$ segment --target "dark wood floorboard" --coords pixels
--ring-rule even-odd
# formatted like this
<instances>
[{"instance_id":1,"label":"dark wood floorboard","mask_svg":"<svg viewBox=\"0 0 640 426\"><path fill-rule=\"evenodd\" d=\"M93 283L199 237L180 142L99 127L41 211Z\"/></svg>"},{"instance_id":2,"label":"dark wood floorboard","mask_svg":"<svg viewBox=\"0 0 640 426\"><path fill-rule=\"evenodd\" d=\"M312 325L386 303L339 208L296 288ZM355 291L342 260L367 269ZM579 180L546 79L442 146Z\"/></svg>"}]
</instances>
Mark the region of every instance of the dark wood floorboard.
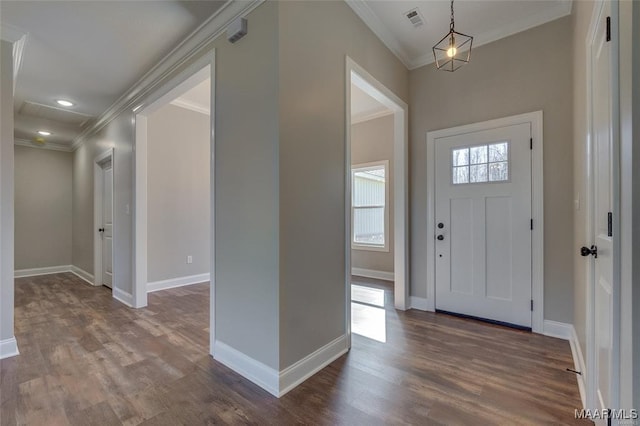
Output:
<instances>
[{"instance_id":1,"label":"dark wood floorboard","mask_svg":"<svg viewBox=\"0 0 640 426\"><path fill-rule=\"evenodd\" d=\"M208 355L209 284L199 284L150 294L148 308L133 310L114 300L106 287L94 288L70 273L16 279L16 334L21 355L0 361L0 425L198 425L202 424L309 425L350 425L413 424L417 425L576 424L573 410L581 405L575 377L564 369L573 365L569 345L561 340L454 317L417 311L398 312L393 309L392 283L354 278L354 283L385 290L386 343L354 335L352 350L279 400L217 362Z\"/></svg>"}]
</instances>

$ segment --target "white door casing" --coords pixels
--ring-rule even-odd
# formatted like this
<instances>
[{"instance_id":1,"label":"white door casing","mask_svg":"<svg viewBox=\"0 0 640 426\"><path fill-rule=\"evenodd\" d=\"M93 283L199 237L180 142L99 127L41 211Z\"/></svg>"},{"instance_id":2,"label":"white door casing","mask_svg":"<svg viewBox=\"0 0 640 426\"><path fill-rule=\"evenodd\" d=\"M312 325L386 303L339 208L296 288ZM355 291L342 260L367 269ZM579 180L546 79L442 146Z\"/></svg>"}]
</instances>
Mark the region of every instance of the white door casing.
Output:
<instances>
[{"instance_id":1,"label":"white door casing","mask_svg":"<svg viewBox=\"0 0 640 426\"><path fill-rule=\"evenodd\" d=\"M436 311L436 261L441 258L437 257L438 232L436 217L436 140L452 136L475 133L493 129L509 127L524 124L530 125L531 135L530 143L527 147L531 147L531 211L529 222L532 218L533 230L530 230L531 236L531 299L533 303L533 310L526 313L531 315L531 328L533 332L543 333L544 329L544 206L543 175L543 115L542 111L528 113L455 127L427 132L426 136L427 142L427 168L428 172L427 187L427 256L426 260L427 272L426 293L427 297L424 303L426 310ZM447 159L447 163L451 165L451 159Z\"/></svg>"},{"instance_id":2,"label":"white door casing","mask_svg":"<svg viewBox=\"0 0 640 426\"><path fill-rule=\"evenodd\" d=\"M435 216L436 220L436 309L502 322L527 328L531 328L531 126L529 122L515 125L444 137L435 140L436 178ZM473 183L474 177L480 180Z\"/></svg>"}]
</instances>

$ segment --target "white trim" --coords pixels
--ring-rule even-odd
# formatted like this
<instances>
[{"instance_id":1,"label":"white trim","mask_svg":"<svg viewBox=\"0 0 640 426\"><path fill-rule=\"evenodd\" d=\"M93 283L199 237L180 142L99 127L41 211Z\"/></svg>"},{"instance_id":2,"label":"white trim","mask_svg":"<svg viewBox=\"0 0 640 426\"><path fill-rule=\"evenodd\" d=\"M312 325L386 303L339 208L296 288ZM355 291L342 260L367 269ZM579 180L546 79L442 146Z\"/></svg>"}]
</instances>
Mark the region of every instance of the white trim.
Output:
<instances>
[{"instance_id":1,"label":"white trim","mask_svg":"<svg viewBox=\"0 0 640 426\"><path fill-rule=\"evenodd\" d=\"M70 270L69 272L73 273L73 274L82 279L91 285L95 285L94 282L94 277L93 275L78 267L73 265L71 265Z\"/></svg>"},{"instance_id":2,"label":"white trim","mask_svg":"<svg viewBox=\"0 0 640 426\"><path fill-rule=\"evenodd\" d=\"M112 289L113 297L113 298L130 307L134 307L133 304L133 296L129 293L126 292L114 286Z\"/></svg>"},{"instance_id":3,"label":"white trim","mask_svg":"<svg viewBox=\"0 0 640 426\"><path fill-rule=\"evenodd\" d=\"M346 74L345 121L346 125L345 162L345 260L346 326L350 338L350 308L351 294L350 290L351 274L351 183L351 115L350 110L351 86L354 85L394 112L393 171L393 180L394 196L392 201L394 209L394 281L394 303L396 309L405 310L409 307L409 277L408 190L408 105L395 94L349 57L346 56Z\"/></svg>"},{"instance_id":4,"label":"white trim","mask_svg":"<svg viewBox=\"0 0 640 426\"><path fill-rule=\"evenodd\" d=\"M93 285L100 286L103 284L103 268L102 261L103 257L102 242L102 236L98 230L103 224L103 187L102 182L103 168L103 164L110 162L112 170L112 179L115 180L116 174L114 148L110 148L95 157L93 164L94 166L94 215L93 227L94 245L94 280ZM114 252L116 245L116 240L115 236L116 224L115 216L112 210L112 284L112 289L116 289L116 268ZM115 182L112 181L112 209L113 211L116 192L115 187Z\"/></svg>"},{"instance_id":5,"label":"white trim","mask_svg":"<svg viewBox=\"0 0 640 426\"><path fill-rule=\"evenodd\" d=\"M363 268L351 267L351 274L357 276L376 279L390 281L394 281L395 276L394 272L382 271L375 270Z\"/></svg>"},{"instance_id":6,"label":"white trim","mask_svg":"<svg viewBox=\"0 0 640 426\"><path fill-rule=\"evenodd\" d=\"M61 144L47 142L41 145L31 141L23 139L14 139L14 145L39 149L50 150L56 151L69 152L69 153L73 151L71 147Z\"/></svg>"},{"instance_id":7,"label":"white trim","mask_svg":"<svg viewBox=\"0 0 640 426\"><path fill-rule=\"evenodd\" d=\"M410 70L435 62L431 51L415 57L411 57L388 28L371 9L368 4L368 0L344 0L387 48ZM478 34L474 34L474 48L493 42L560 18L569 15L572 9L572 0L557 0L554 7L548 8L537 14L528 15L520 20L510 21L506 25Z\"/></svg>"},{"instance_id":8,"label":"white trim","mask_svg":"<svg viewBox=\"0 0 640 426\"><path fill-rule=\"evenodd\" d=\"M143 76L98 118L95 123L83 131L74 141L72 146L73 150L77 149L88 137L96 133L122 113L133 108L139 108L139 104L163 82L178 70L182 68L205 50L213 40L224 33L228 25L237 18L245 16L261 4L265 0L248 0L246 1L228 1L213 15L204 22Z\"/></svg>"},{"instance_id":9,"label":"white trim","mask_svg":"<svg viewBox=\"0 0 640 426\"><path fill-rule=\"evenodd\" d=\"M543 334L546 336L558 338L565 340L571 340L573 331L573 327L571 324L559 322L551 320L544 320L544 325Z\"/></svg>"},{"instance_id":10,"label":"white trim","mask_svg":"<svg viewBox=\"0 0 640 426\"><path fill-rule=\"evenodd\" d=\"M21 39L28 34L26 31L11 24L4 22L0 22L0 39L8 42L13 44Z\"/></svg>"},{"instance_id":11,"label":"white trim","mask_svg":"<svg viewBox=\"0 0 640 426\"><path fill-rule=\"evenodd\" d=\"M21 278L35 276L55 274L60 273L71 272L72 265L59 265L61 266L56 266L36 268L17 270L14 271L14 278Z\"/></svg>"},{"instance_id":12,"label":"white trim","mask_svg":"<svg viewBox=\"0 0 640 426\"><path fill-rule=\"evenodd\" d=\"M365 170L383 167L385 175L384 186L385 193L384 216L384 244L380 245L360 243L355 242L353 233L354 229L353 221L355 208L351 202L351 249L367 251L389 252L390 250L389 238L390 232L390 200L390 188L388 176L389 168L389 160L382 160L367 163L353 164L351 167L351 184L353 189L354 181L354 173Z\"/></svg>"},{"instance_id":13,"label":"white trim","mask_svg":"<svg viewBox=\"0 0 640 426\"><path fill-rule=\"evenodd\" d=\"M204 274L194 275L174 278L170 279L151 282L147 283L147 292L153 292L173 288L185 286L195 284L202 283L210 281L210 273L206 273Z\"/></svg>"},{"instance_id":14,"label":"white trim","mask_svg":"<svg viewBox=\"0 0 640 426\"><path fill-rule=\"evenodd\" d=\"M361 123L373 120L387 116L393 114L393 111L388 109L369 114L363 115L357 115L352 117L351 122L352 125Z\"/></svg>"},{"instance_id":15,"label":"white trim","mask_svg":"<svg viewBox=\"0 0 640 426\"><path fill-rule=\"evenodd\" d=\"M178 107L196 112L207 115L210 115L210 109L207 107L179 98L177 98L170 102L171 105Z\"/></svg>"},{"instance_id":16,"label":"white trim","mask_svg":"<svg viewBox=\"0 0 640 426\"><path fill-rule=\"evenodd\" d=\"M19 351L16 338L12 336L11 338L0 340L0 359L3 359L19 355Z\"/></svg>"},{"instance_id":17,"label":"white trim","mask_svg":"<svg viewBox=\"0 0 640 426\"><path fill-rule=\"evenodd\" d=\"M214 359L267 391L278 398L279 394L279 372L275 369L268 366L248 356L234 348L220 341L216 340L214 344Z\"/></svg>"},{"instance_id":18,"label":"white trim","mask_svg":"<svg viewBox=\"0 0 640 426\"><path fill-rule=\"evenodd\" d=\"M586 369L584 359L578 337L575 329L572 324L565 323L548 320L544 320L544 335L551 337L559 338L568 341L570 345L575 370L582 374L576 374L575 373L582 403L582 408L587 408L586 401L586 392L585 381Z\"/></svg>"},{"instance_id":19,"label":"white trim","mask_svg":"<svg viewBox=\"0 0 640 426\"><path fill-rule=\"evenodd\" d=\"M534 223L532 234L532 298L534 302L534 309L532 313L532 332L543 333L544 327L544 218L543 153L543 111L528 113L445 129L427 132L427 169L428 173L427 186L427 270L427 298L430 312L435 310L435 158L435 139L464 133L468 133L526 123L531 123L531 134L533 139L532 162L532 216Z\"/></svg>"},{"instance_id":20,"label":"white trim","mask_svg":"<svg viewBox=\"0 0 640 426\"><path fill-rule=\"evenodd\" d=\"M423 311L429 311L429 303L427 299L422 297L410 296L410 303L411 309L415 309Z\"/></svg>"},{"instance_id":21,"label":"white trim","mask_svg":"<svg viewBox=\"0 0 640 426\"><path fill-rule=\"evenodd\" d=\"M569 341L571 348L574 365L574 369L582 373L581 375L576 374L582 405L583 408L587 408L586 397L586 383L585 377L587 373L586 367L581 347L575 328L571 325L571 337Z\"/></svg>"},{"instance_id":22,"label":"white trim","mask_svg":"<svg viewBox=\"0 0 640 426\"><path fill-rule=\"evenodd\" d=\"M346 334L337 338L290 366L279 372L279 388L278 397L281 397L334 361L346 353L349 349L347 336Z\"/></svg>"}]
</instances>

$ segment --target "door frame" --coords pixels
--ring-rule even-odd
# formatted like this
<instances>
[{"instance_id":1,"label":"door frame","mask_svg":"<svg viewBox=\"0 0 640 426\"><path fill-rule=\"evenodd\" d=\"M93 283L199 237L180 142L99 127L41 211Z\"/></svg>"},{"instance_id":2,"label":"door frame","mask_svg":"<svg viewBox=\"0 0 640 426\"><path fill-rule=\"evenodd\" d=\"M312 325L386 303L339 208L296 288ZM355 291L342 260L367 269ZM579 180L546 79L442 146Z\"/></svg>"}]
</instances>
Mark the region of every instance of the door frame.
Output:
<instances>
[{"instance_id":1,"label":"door frame","mask_svg":"<svg viewBox=\"0 0 640 426\"><path fill-rule=\"evenodd\" d=\"M351 86L352 82L375 99L393 111L394 122L393 159L393 183L394 195L393 199L394 215L394 301L396 309L405 310L410 308L409 294L408 225L408 105L383 84L347 55L346 58L345 87L346 91L345 116L345 272L345 286L347 333L350 342L351 330L351 276L352 272L351 251L352 227L351 207L352 203L351 142Z\"/></svg>"},{"instance_id":2,"label":"door frame","mask_svg":"<svg viewBox=\"0 0 640 426\"><path fill-rule=\"evenodd\" d=\"M595 239L595 201L593 195L593 189L596 183L594 175L595 161L595 149L593 119L593 99L592 72L593 58L591 47L596 41L598 23L607 0L597 0L594 5L585 42L586 53L587 145L586 153L587 183L585 196L587 209L586 216L586 235L589 246ZM619 125L620 121L619 60L618 50L619 46L618 17L619 5L617 1L610 1L611 7L611 83L612 165L612 235L620 235L620 150ZM609 408L614 409L620 408L620 354L621 298L621 238L612 238L612 334L611 361L609 367L611 373L609 395L611 399ZM583 404L589 408L601 408L597 392L597 347L595 339L595 309L595 261L590 261L585 264L587 281L586 322L586 369L584 383L586 396Z\"/></svg>"},{"instance_id":3,"label":"door frame","mask_svg":"<svg viewBox=\"0 0 640 426\"><path fill-rule=\"evenodd\" d=\"M427 272L426 291L427 297L426 310L435 312L435 210L435 147L436 139L457 135L528 123L531 125L531 133L533 141L531 170L532 176L532 217L534 225L532 232L532 276L532 298L533 302L532 321L532 332L543 333L544 327L544 213L543 162L543 111L536 111L528 113L434 131L430 131L426 133L427 153L427 255L426 264Z\"/></svg>"},{"instance_id":4,"label":"door frame","mask_svg":"<svg viewBox=\"0 0 640 426\"><path fill-rule=\"evenodd\" d=\"M132 111L135 123L134 166L134 214L133 257L132 261L133 269L133 308L139 308L147 306L148 280L148 254L147 225L148 209L147 166L148 156L147 119L149 115L195 85L208 77L211 82L210 105L210 150L211 154L210 179L210 221L211 225L210 238L211 245L210 256L210 354L213 355L215 336L215 329L214 325L215 313L215 201L214 193L215 161L215 49L212 49L178 73L148 96L142 103L136 105Z\"/></svg>"},{"instance_id":5,"label":"door frame","mask_svg":"<svg viewBox=\"0 0 640 426\"><path fill-rule=\"evenodd\" d=\"M94 245L94 275L93 286L103 286L103 254L102 239L99 230L103 222L103 187L102 183L103 169L103 164L110 160L112 169L112 176L115 177L115 173L114 148L110 148L94 158L94 219L93 223ZM112 214L113 219L112 228L112 268L113 272L112 293L116 286L116 269L114 251L116 237L115 228L116 230L115 216ZM115 199L115 193L114 178L112 178L112 212L113 214L113 199Z\"/></svg>"}]
</instances>

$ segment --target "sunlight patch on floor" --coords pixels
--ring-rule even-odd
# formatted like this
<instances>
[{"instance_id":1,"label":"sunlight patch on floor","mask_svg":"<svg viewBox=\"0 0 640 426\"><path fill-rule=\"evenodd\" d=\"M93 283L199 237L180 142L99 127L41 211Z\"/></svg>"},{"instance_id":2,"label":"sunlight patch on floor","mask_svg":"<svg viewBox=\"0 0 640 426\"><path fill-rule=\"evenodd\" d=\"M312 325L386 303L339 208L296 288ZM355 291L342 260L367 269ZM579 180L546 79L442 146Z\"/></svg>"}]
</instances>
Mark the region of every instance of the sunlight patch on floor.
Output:
<instances>
[{"instance_id":1,"label":"sunlight patch on floor","mask_svg":"<svg viewBox=\"0 0 640 426\"><path fill-rule=\"evenodd\" d=\"M352 284L351 288L352 298L351 309L352 331L354 333L384 343L386 342L386 312L384 308L384 290L361 286Z\"/></svg>"}]
</instances>

